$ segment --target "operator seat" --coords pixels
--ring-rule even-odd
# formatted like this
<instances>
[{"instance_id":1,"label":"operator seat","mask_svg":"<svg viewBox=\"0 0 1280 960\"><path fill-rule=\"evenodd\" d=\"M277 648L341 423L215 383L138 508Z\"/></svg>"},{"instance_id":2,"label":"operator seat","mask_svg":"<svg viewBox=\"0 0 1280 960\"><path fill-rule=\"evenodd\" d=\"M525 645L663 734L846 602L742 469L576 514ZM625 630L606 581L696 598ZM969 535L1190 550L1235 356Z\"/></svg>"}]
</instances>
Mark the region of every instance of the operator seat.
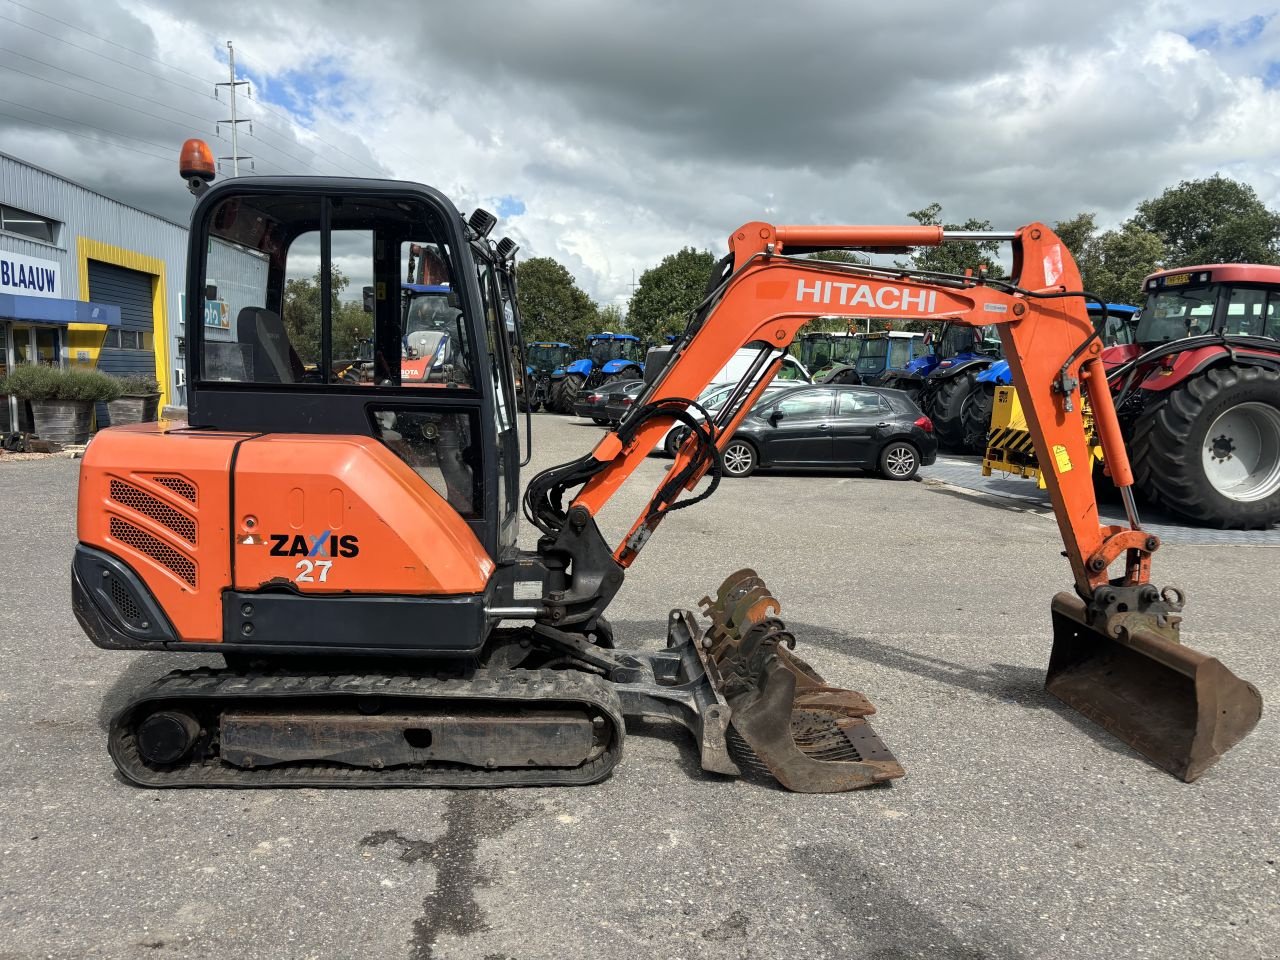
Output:
<instances>
[{"instance_id":1,"label":"operator seat","mask_svg":"<svg viewBox=\"0 0 1280 960\"><path fill-rule=\"evenodd\" d=\"M253 367L252 381L262 383L296 383L303 379L304 367L291 343L280 316L273 311L259 307L244 307L237 316L237 341L251 346Z\"/></svg>"}]
</instances>

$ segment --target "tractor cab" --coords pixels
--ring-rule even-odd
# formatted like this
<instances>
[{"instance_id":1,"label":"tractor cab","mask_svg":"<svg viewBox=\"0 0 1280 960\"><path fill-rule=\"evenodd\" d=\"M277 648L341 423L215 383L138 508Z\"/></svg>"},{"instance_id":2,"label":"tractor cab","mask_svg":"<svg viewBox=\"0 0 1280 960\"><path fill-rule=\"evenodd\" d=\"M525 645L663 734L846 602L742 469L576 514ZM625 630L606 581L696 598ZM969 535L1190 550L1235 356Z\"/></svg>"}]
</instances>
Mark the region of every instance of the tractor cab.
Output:
<instances>
[{"instance_id":1,"label":"tractor cab","mask_svg":"<svg viewBox=\"0 0 1280 960\"><path fill-rule=\"evenodd\" d=\"M572 356L573 348L570 344L561 342L534 342L528 344L526 352L528 370L529 374L548 374L566 364Z\"/></svg>"},{"instance_id":2,"label":"tractor cab","mask_svg":"<svg viewBox=\"0 0 1280 960\"><path fill-rule=\"evenodd\" d=\"M1136 340L1144 351L1184 338L1212 334L1280 339L1280 266L1230 264L1201 266L1161 272L1151 276L1145 284L1147 300L1138 318Z\"/></svg>"},{"instance_id":3,"label":"tractor cab","mask_svg":"<svg viewBox=\"0 0 1280 960\"><path fill-rule=\"evenodd\" d=\"M644 349L637 336L626 334L615 334L606 332L588 337L588 356L594 366L603 370L610 362L619 360L642 364L644 360ZM606 369L606 373L612 372Z\"/></svg>"},{"instance_id":4,"label":"tractor cab","mask_svg":"<svg viewBox=\"0 0 1280 960\"><path fill-rule=\"evenodd\" d=\"M496 247L487 237L496 220L483 210L464 220L448 199L431 188L409 183L380 183L372 195L367 181L321 178L236 178L204 191L193 215L186 301L198 308L212 286L230 306L233 320L229 336L205 326L194 312L187 317L188 421L191 430L254 435L327 434L370 438L389 450L466 521L491 558L515 549L519 461L512 350L505 317L515 316L510 241ZM351 281L369 285L365 305L345 299Z\"/></svg>"}]
</instances>

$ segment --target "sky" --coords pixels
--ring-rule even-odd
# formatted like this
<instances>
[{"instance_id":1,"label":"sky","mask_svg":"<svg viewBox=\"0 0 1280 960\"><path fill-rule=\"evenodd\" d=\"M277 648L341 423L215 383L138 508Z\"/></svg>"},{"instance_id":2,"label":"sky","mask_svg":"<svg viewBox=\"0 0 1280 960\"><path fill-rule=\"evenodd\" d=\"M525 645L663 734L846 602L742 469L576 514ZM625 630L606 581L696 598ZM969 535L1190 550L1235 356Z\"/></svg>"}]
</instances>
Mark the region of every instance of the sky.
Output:
<instances>
[{"instance_id":1,"label":"sky","mask_svg":"<svg viewBox=\"0 0 1280 960\"><path fill-rule=\"evenodd\" d=\"M434 2L178 3L159 0L0 0L0 149L136 206L185 223L193 203L175 170L179 146L189 136L207 137L220 157L232 154L229 125L227 43L235 43L239 97L241 174L343 174L419 181L444 190L464 212L481 205L501 217L495 235L510 235L527 256L554 256L596 301L624 306L640 273L685 245L723 253L727 236L741 223L896 223L936 200L948 221L989 220L998 230L1095 211L1102 226L1117 226L1142 201L1181 181L1219 173L1250 183L1273 210L1280 201L1280 7L1234 0L1076 0L1062 5L996 0L979 5L944 0L875 4L840 0L740 1L731 5L663 0L619 4L583 0Z\"/></svg>"}]
</instances>

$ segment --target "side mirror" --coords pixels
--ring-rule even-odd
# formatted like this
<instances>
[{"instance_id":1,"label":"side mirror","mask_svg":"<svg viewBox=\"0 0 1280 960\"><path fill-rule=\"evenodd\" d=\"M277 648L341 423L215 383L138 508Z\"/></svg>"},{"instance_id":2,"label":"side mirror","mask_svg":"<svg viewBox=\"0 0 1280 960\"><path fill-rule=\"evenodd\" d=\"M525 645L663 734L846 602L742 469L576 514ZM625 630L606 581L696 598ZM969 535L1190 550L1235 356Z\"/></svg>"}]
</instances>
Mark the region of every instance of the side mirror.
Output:
<instances>
[{"instance_id":1,"label":"side mirror","mask_svg":"<svg viewBox=\"0 0 1280 960\"><path fill-rule=\"evenodd\" d=\"M363 303L363 310L367 313L374 313L374 288L371 286L364 286L362 289Z\"/></svg>"},{"instance_id":2,"label":"side mirror","mask_svg":"<svg viewBox=\"0 0 1280 960\"><path fill-rule=\"evenodd\" d=\"M768 419L771 424L775 426L783 419L785 419L785 413L780 409L776 408L770 412Z\"/></svg>"}]
</instances>

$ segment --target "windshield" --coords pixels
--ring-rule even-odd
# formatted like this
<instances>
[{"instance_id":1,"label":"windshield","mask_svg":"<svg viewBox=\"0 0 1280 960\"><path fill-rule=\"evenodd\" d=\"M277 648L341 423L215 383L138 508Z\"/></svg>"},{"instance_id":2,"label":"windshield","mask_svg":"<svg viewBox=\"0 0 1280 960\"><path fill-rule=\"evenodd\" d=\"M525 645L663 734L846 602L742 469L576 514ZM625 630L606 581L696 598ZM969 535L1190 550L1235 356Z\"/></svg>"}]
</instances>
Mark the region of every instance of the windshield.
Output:
<instances>
[{"instance_id":1,"label":"windshield","mask_svg":"<svg viewBox=\"0 0 1280 960\"><path fill-rule=\"evenodd\" d=\"M885 368L889 350L889 337L876 337L874 338L865 338L860 341L861 348L854 365L857 372L867 374L880 372Z\"/></svg>"},{"instance_id":2,"label":"windshield","mask_svg":"<svg viewBox=\"0 0 1280 960\"><path fill-rule=\"evenodd\" d=\"M408 303L405 325L406 335L424 331L443 333L453 332L460 311L450 305L447 293L415 294Z\"/></svg>"},{"instance_id":3,"label":"windshield","mask_svg":"<svg viewBox=\"0 0 1280 960\"><path fill-rule=\"evenodd\" d=\"M537 371L544 372L553 370L564 365L568 358L571 348L548 344L535 344L528 347L528 364Z\"/></svg>"},{"instance_id":4,"label":"windshield","mask_svg":"<svg viewBox=\"0 0 1280 960\"><path fill-rule=\"evenodd\" d=\"M951 358L963 353L977 352L978 331L974 328L962 324L952 323L946 325L934 346L934 355L941 359Z\"/></svg>"},{"instance_id":5,"label":"windshield","mask_svg":"<svg viewBox=\"0 0 1280 960\"><path fill-rule=\"evenodd\" d=\"M1157 344L1210 332L1213 327L1213 318L1217 292L1217 286L1203 286L1161 291L1150 296L1139 317L1136 340L1143 344Z\"/></svg>"}]
</instances>

